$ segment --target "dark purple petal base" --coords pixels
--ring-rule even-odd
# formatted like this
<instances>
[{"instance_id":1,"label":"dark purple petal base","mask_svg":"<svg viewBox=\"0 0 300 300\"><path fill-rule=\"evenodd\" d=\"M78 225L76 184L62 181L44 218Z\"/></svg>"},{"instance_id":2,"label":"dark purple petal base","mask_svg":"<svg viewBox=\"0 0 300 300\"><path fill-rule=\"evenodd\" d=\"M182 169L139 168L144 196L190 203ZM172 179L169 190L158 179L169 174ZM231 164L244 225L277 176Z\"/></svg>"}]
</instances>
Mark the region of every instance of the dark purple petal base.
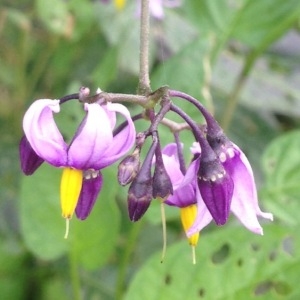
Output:
<instances>
[{"instance_id":1,"label":"dark purple petal base","mask_svg":"<svg viewBox=\"0 0 300 300\"><path fill-rule=\"evenodd\" d=\"M99 174L96 178L84 179L83 182L81 191L77 205L75 211L77 218L81 220L85 220L89 215L90 214L95 203L102 186L103 181L101 173L99 173Z\"/></svg>"},{"instance_id":2,"label":"dark purple petal base","mask_svg":"<svg viewBox=\"0 0 300 300\"><path fill-rule=\"evenodd\" d=\"M41 157L38 156L32 148L25 135L21 138L21 140L19 146L20 162L22 171L23 171L25 175L32 175L44 161Z\"/></svg>"}]
</instances>

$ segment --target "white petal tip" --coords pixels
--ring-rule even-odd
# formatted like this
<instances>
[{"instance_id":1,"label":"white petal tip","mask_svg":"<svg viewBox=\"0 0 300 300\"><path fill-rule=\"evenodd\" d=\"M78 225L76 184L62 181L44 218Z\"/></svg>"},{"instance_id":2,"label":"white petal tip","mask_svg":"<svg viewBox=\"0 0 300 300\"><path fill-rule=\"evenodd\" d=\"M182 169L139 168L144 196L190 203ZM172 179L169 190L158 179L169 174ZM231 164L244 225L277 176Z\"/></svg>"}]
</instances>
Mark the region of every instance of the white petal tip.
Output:
<instances>
[{"instance_id":1,"label":"white petal tip","mask_svg":"<svg viewBox=\"0 0 300 300\"><path fill-rule=\"evenodd\" d=\"M271 221L273 221L274 217L273 219L273 214L271 213L263 213L263 212L259 215L262 217Z\"/></svg>"},{"instance_id":2,"label":"white petal tip","mask_svg":"<svg viewBox=\"0 0 300 300\"><path fill-rule=\"evenodd\" d=\"M254 228L248 228L249 230L256 234L261 235L265 235L263 233L263 229L260 227L256 227Z\"/></svg>"},{"instance_id":3,"label":"white petal tip","mask_svg":"<svg viewBox=\"0 0 300 300\"><path fill-rule=\"evenodd\" d=\"M99 94L103 91L99 88L97 88L96 93Z\"/></svg>"}]
</instances>

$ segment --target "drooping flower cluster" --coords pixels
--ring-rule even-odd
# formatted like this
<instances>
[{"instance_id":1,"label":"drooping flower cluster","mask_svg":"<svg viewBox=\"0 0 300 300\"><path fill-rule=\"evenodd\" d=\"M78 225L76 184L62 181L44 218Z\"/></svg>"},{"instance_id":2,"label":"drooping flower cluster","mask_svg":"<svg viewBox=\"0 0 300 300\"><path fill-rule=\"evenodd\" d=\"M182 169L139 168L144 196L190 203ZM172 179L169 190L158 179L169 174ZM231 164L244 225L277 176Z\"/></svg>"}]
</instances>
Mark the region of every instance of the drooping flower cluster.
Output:
<instances>
[{"instance_id":1,"label":"drooping flower cluster","mask_svg":"<svg viewBox=\"0 0 300 300\"><path fill-rule=\"evenodd\" d=\"M231 211L246 228L257 234L264 234L258 220L258 216L272 220L272 214L263 212L259 209L255 183L252 169L248 160L240 148L229 140L217 122L205 108L196 99L186 94L163 87L147 96L124 96L120 98L120 94L107 94L100 91L94 96L89 96L89 89L81 88L80 93L67 96L59 100L41 99L34 102L27 111L23 120L24 135L20 143L21 168L26 175L32 175L44 161L55 167L63 169L61 184L61 203L63 217L69 220L75 211L78 218L84 221L89 215L101 189L103 181L101 170L125 156L119 165L118 176L119 183L124 186L130 184L127 197L129 218L133 221L138 221L146 212L153 199L159 199L162 204L179 208L182 224L190 244L194 248L198 242L199 232L213 220L219 227L227 222ZM179 138L179 131L174 133L175 142L161 148L158 127L160 123L168 124L165 117L169 111L175 112L184 119L195 137L195 141L191 148L191 162L186 166L183 151L183 146ZM62 104L73 97L84 103L85 116L70 143L66 143L55 122L53 113L58 113ZM178 98L190 102L205 117L206 125L199 125L182 110L171 102L171 98ZM141 103L146 108L144 113L131 117L127 108L121 104L111 102L123 98ZM143 118L150 120L150 127L143 132L136 134L134 121ZM140 152L145 146L145 140L152 137L152 143L143 160ZM116 128L116 113L124 117L124 122ZM154 108L156 103L160 103L161 107L157 113ZM136 144L131 155L127 152Z\"/></svg>"}]
</instances>

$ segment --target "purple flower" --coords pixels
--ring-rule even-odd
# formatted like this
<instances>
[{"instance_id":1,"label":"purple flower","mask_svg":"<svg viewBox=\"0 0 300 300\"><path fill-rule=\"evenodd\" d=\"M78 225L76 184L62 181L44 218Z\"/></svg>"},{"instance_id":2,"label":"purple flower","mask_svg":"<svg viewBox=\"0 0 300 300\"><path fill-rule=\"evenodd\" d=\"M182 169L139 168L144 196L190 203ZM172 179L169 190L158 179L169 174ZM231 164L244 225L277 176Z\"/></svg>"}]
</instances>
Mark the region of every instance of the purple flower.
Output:
<instances>
[{"instance_id":1,"label":"purple flower","mask_svg":"<svg viewBox=\"0 0 300 300\"><path fill-rule=\"evenodd\" d=\"M188 206L196 203L195 190L195 183L196 177L192 178L189 176L194 175L188 170L192 170L198 162L198 160L192 163L192 166L187 170L186 176L181 172L178 157L177 150L177 146L174 142L164 147L162 151L163 162L167 172L171 180L173 187L173 195L171 195L165 200L165 204L167 204L171 206L182 207ZM186 180L190 183L185 184Z\"/></svg>"},{"instance_id":2,"label":"purple flower","mask_svg":"<svg viewBox=\"0 0 300 300\"><path fill-rule=\"evenodd\" d=\"M100 190L102 185L102 178L100 170L110 165L115 162L131 148L135 141L135 129L128 110L125 106L115 103L108 103L105 105L100 105L96 103L91 104L85 103L84 108L87 113L69 145L65 142L63 137L57 127L53 117L53 112L58 113L60 110L60 104L59 100L42 99L34 102L29 108L25 114L23 121L23 127L25 135L30 147L20 149L21 165L28 165L27 161L35 157L32 153L32 151L43 160L56 167L63 167L64 171L61 184L61 197L63 213L63 217L70 218L74 210L79 198L78 207L76 213L79 219L85 219L90 212ZM116 113L120 113L126 120L128 124L121 132L114 136L113 132L116 122Z\"/></svg>"},{"instance_id":3,"label":"purple flower","mask_svg":"<svg viewBox=\"0 0 300 300\"><path fill-rule=\"evenodd\" d=\"M265 213L260 210L258 203L257 192L252 169L248 160L244 154L238 146L232 144L232 147L226 149L226 152L222 152L219 157L226 171L233 180L234 186L233 194L230 209L247 229L257 234L263 234L263 230L258 221L257 216L260 216L266 219L273 220L273 215L270 213ZM205 225L201 212L198 212L195 222L192 227L188 230L187 234L192 235L196 232L200 231ZM200 148L198 143L195 143L191 149L192 153L199 153ZM202 205L202 199L198 196L198 205Z\"/></svg>"},{"instance_id":4,"label":"purple flower","mask_svg":"<svg viewBox=\"0 0 300 300\"><path fill-rule=\"evenodd\" d=\"M164 203L171 206L179 207L181 212L181 220L186 233L195 220L195 215L202 218L200 220L202 228L206 226L212 219L211 215L206 207L200 194L199 188L197 188L197 174L199 167L199 157L192 161L184 175L181 171L178 156L177 146L174 142L166 146L162 151L163 159L164 164L173 185L173 195L171 195L166 199ZM192 246L196 246L200 230L198 230L189 235L189 241Z\"/></svg>"}]
</instances>

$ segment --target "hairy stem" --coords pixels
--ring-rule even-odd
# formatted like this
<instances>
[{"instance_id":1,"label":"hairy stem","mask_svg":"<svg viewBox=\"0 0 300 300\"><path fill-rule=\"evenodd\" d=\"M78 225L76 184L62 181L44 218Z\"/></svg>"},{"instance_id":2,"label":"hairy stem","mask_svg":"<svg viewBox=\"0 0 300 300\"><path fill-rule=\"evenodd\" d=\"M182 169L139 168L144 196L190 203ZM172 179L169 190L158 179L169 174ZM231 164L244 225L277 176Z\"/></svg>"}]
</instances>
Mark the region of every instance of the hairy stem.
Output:
<instances>
[{"instance_id":1,"label":"hairy stem","mask_svg":"<svg viewBox=\"0 0 300 300\"><path fill-rule=\"evenodd\" d=\"M140 38L140 62L139 83L138 92L142 95L146 95L150 93L151 92L149 74L149 0L143 0L141 1L141 5Z\"/></svg>"}]
</instances>

